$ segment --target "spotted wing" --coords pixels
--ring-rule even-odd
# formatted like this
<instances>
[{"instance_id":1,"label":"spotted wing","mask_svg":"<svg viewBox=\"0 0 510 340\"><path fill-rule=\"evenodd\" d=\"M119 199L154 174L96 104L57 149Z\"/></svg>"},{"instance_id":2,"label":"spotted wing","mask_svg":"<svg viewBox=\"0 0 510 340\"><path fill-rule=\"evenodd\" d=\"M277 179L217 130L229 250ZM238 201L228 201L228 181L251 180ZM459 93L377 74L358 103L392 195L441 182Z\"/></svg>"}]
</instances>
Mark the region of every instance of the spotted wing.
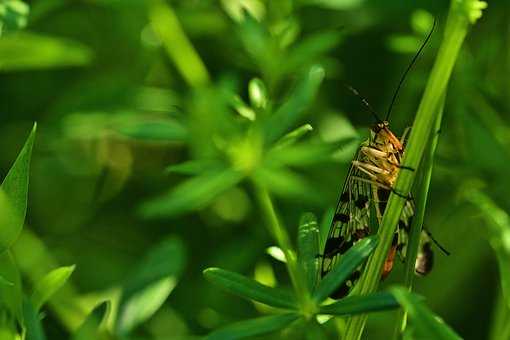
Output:
<instances>
[{"instance_id":1,"label":"spotted wing","mask_svg":"<svg viewBox=\"0 0 510 340\"><path fill-rule=\"evenodd\" d=\"M321 270L321 277L324 277L340 260L342 255L358 241L370 234L370 229L369 225L370 219L371 187L370 183L359 179L363 177L359 169L351 165L349 172L345 181L343 187L331 225L325 245L322 257ZM348 282L348 286L341 288L342 292L338 292L337 296L344 296L357 278L359 271L356 271ZM361 155L359 149L354 159L358 160Z\"/></svg>"},{"instance_id":2,"label":"spotted wing","mask_svg":"<svg viewBox=\"0 0 510 340\"><path fill-rule=\"evenodd\" d=\"M409 235L411 224L416 212L415 204L413 199L409 199L406 203L401 215L396 233L396 239L398 240L397 251L400 259L404 262L406 258L407 250L409 242ZM427 275L432 269L434 256L431 245L432 243L432 239L429 231L424 227L421 232L418 252L415 264L415 274L422 276Z\"/></svg>"}]
</instances>

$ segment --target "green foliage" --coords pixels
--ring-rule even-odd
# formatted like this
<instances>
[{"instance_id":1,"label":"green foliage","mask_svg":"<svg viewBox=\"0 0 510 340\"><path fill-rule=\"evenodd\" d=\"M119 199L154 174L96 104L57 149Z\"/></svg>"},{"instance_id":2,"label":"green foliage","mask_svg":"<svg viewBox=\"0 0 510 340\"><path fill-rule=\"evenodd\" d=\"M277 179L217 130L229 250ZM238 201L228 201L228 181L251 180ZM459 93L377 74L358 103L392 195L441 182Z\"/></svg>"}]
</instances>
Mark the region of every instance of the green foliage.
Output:
<instances>
[{"instance_id":1,"label":"green foliage","mask_svg":"<svg viewBox=\"0 0 510 340\"><path fill-rule=\"evenodd\" d=\"M29 300L23 300L23 318L26 330L26 339L42 340L46 339L42 326L41 322L40 317L37 310Z\"/></svg>"},{"instance_id":2,"label":"green foliage","mask_svg":"<svg viewBox=\"0 0 510 340\"><path fill-rule=\"evenodd\" d=\"M40 309L44 303L50 299L52 295L64 285L74 271L75 266L70 266L68 267L64 267L58 268L50 272L39 281L34 288L32 295L30 299L31 304L36 311Z\"/></svg>"},{"instance_id":3,"label":"green foliage","mask_svg":"<svg viewBox=\"0 0 510 340\"><path fill-rule=\"evenodd\" d=\"M29 167L35 135L36 125L34 125L33 129L20 153L4 179L0 187L0 205L2 213L0 228L0 253L5 252L17 238L22 230L26 214L29 176Z\"/></svg>"},{"instance_id":4,"label":"green foliage","mask_svg":"<svg viewBox=\"0 0 510 340\"><path fill-rule=\"evenodd\" d=\"M100 339L108 339L108 336L104 330L106 321L111 308L111 303L108 301L106 301L101 303L93 309L91 313L87 316L86 320L80 326L73 335L73 340Z\"/></svg>"},{"instance_id":5,"label":"green foliage","mask_svg":"<svg viewBox=\"0 0 510 340\"><path fill-rule=\"evenodd\" d=\"M116 328L117 333L121 335L125 335L152 316L162 305L175 286L184 266L185 257L182 243L177 239L173 238L169 238L153 248L137 266L127 280L123 287L122 296L120 300Z\"/></svg>"},{"instance_id":6,"label":"green foliage","mask_svg":"<svg viewBox=\"0 0 510 340\"><path fill-rule=\"evenodd\" d=\"M20 32L0 38L0 72L34 69L43 69L59 67L80 66L90 63L92 57L92 53L87 47L82 44L64 39L37 34Z\"/></svg>"},{"instance_id":7,"label":"green foliage","mask_svg":"<svg viewBox=\"0 0 510 340\"><path fill-rule=\"evenodd\" d=\"M406 331L405 338L416 339L458 339L462 339L456 333L439 318L435 315L414 296L408 292L403 288L393 288L391 291L394 296L411 318L412 322L412 328Z\"/></svg>"}]
</instances>

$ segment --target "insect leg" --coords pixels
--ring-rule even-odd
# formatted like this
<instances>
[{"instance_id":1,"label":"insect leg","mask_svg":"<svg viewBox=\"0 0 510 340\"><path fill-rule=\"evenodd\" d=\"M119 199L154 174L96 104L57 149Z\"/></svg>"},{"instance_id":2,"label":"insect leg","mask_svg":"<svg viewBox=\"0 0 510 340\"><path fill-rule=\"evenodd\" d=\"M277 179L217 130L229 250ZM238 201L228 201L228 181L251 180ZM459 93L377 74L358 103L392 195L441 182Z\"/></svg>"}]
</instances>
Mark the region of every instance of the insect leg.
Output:
<instances>
[{"instance_id":1,"label":"insect leg","mask_svg":"<svg viewBox=\"0 0 510 340\"><path fill-rule=\"evenodd\" d=\"M369 175L374 175L374 173L385 174L389 174L389 171L368 163L357 161L353 161L352 164L357 168L362 171L366 172Z\"/></svg>"},{"instance_id":2,"label":"insect leg","mask_svg":"<svg viewBox=\"0 0 510 340\"><path fill-rule=\"evenodd\" d=\"M401 144L404 145L405 143L405 139L406 141L407 136L411 130L411 127L406 127L406 128L403 133L400 140Z\"/></svg>"},{"instance_id":3,"label":"insect leg","mask_svg":"<svg viewBox=\"0 0 510 340\"><path fill-rule=\"evenodd\" d=\"M428 229L424 228L423 229L423 230L427 235L434 243L445 255L449 256L450 254L450 252L445 249L433 236Z\"/></svg>"}]
</instances>

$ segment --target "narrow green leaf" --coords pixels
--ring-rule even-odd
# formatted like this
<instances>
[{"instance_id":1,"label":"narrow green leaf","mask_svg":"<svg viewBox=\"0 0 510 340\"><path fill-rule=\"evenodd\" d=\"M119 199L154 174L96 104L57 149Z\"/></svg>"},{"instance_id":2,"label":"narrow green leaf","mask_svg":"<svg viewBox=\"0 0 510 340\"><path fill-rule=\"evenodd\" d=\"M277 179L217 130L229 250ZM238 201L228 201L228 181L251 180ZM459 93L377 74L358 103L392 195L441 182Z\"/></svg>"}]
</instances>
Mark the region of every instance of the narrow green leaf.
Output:
<instances>
[{"instance_id":1,"label":"narrow green leaf","mask_svg":"<svg viewBox=\"0 0 510 340\"><path fill-rule=\"evenodd\" d=\"M270 192L276 195L284 197L297 198L301 200L316 201L320 201L320 196L309 182L303 177L295 172L283 167L259 167L254 175L255 180L259 183L267 187Z\"/></svg>"},{"instance_id":2,"label":"narrow green leaf","mask_svg":"<svg viewBox=\"0 0 510 340\"><path fill-rule=\"evenodd\" d=\"M26 214L27 202L30 162L36 129L36 123L33 128L17 158L2 183L0 187L4 194L0 194L0 207L3 216L0 221L0 253L8 249L17 238L22 230Z\"/></svg>"},{"instance_id":3,"label":"narrow green leaf","mask_svg":"<svg viewBox=\"0 0 510 340\"><path fill-rule=\"evenodd\" d=\"M165 173L173 173L189 175L197 175L208 172L211 172L211 170L220 170L224 165L218 161L213 159L209 160L205 159L199 159L195 160L186 161L178 164L168 166L165 170Z\"/></svg>"},{"instance_id":4,"label":"narrow green leaf","mask_svg":"<svg viewBox=\"0 0 510 340\"><path fill-rule=\"evenodd\" d=\"M125 124L118 128L119 132L130 137L143 140L162 141L185 141L188 135L188 131L184 125L176 120L168 120L150 121L137 121Z\"/></svg>"},{"instance_id":5,"label":"narrow green leaf","mask_svg":"<svg viewBox=\"0 0 510 340\"><path fill-rule=\"evenodd\" d=\"M355 269L370 255L377 245L377 234L363 239L358 242L342 256L338 264L322 279L313 295L314 301L321 302L324 300L334 292L340 284L344 282Z\"/></svg>"},{"instance_id":6,"label":"narrow green leaf","mask_svg":"<svg viewBox=\"0 0 510 340\"><path fill-rule=\"evenodd\" d=\"M287 130L291 129L294 124L296 124L312 101L324 77L324 69L320 66L316 65L311 67L303 78L299 82L285 103L271 116L269 118L265 124L264 130L266 135L266 143L269 144L280 138Z\"/></svg>"},{"instance_id":7,"label":"narrow green leaf","mask_svg":"<svg viewBox=\"0 0 510 340\"><path fill-rule=\"evenodd\" d=\"M319 230L316 218L312 213L306 213L301 216L298 232L298 260L306 276L309 291L313 291L315 287L318 276L318 271L320 248L320 237Z\"/></svg>"},{"instance_id":8,"label":"narrow green leaf","mask_svg":"<svg viewBox=\"0 0 510 340\"><path fill-rule=\"evenodd\" d=\"M276 147L270 150L267 156L267 162L271 162L271 164L282 166L289 166L302 167L325 162L332 160L332 154L338 147L337 143L325 144L314 144L305 142L285 147Z\"/></svg>"},{"instance_id":9,"label":"narrow green leaf","mask_svg":"<svg viewBox=\"0 0 510 340\"><path fill-rule=\"evenodd\" d=\"M439 114L439 105L448 85L457 58L464 40L470 28L469 14L459 8L465 6L472 5L480 2L475 0L453 0L451 4L445 28L444 38L439 49L437 57L427 82L426 87L419 105L403 158L401 163L403 167L418 169ZM394 233L406 201L405 197L410 192L416 175L415 171L404 171L400 172L388 201L378 234L380 238L379 246L365 268L358 285L360 294L366 295L375 291L381 278L380 274L390 247ZM363 315L348 319L345 337L360 339L367 317ZM475 13L481 15L481 11L472 9Z\"/></svg>"},{"instance_id":10,"label":"narrow green leaf","mask_svg":"<svg viewBox=\"0 0 510 340\"><path fill-rule=\"evenodd\" d=\"M87 47L77 42L38 34L19 32L3 36L0 42L0 72L21 70L54 68L58 67L79 66L88 64L92 58L92 51Z\"/></svg>"},{"instance_id":11,"label":"narrow green leaf","mask_svg":"<svg viewBox=\"0 0 510 340\"><path fill-rule=\"evenodd\" d=\"M46 339L37 310L29 300L23 300L23 312L24 324L26 331L26 340L44 340Z\"/></svg>"},{"instance_id":12,"label":"narrow green leaf","mask_svg":"<svg viewBox=\"0 0 510 340\"><path fill-rule=\"evenodd\" d=\"M237 322L209 334L206 338L208 340L230 340L239 339L270 333L282 329L300 317L297 314L285 314L268 316Z\"/></svg>"},{"instance_id":13,"label":"narrow green leaf","mask_svg":"<svg viewBox=\"0 0 510 340\"><path fill-rule=\"evenodd\" d=\"M0 284L0 309L5 309L10 315L15 317L21 323L23 310L22 303L22 294L21 277L12 255L9 250L0 254L0 275L3 279L11 284Z\"/></svg>"},{"instance_id":14,"label":"narrow green leaf","mask_svg":"<svg viewBox=\"0 0 510 340\"><path fill-rule=\"evenodd\" d=\"M289 51L284 64L282 65L287 72L292 72L299 69L301 67L306 66L315 61L323 55L337 46L340 41L341 35L337 32L325 32L308 36L303 39Z\"/></svg>"},{"instance_id":15,"label":"narrow green leaf","mask_svg":"<svg viewBox=\"0 0 510 340\"><path fill-rule=\"evenodd\" d=\"M313 126L309 124L305 124L297 128L286 134L276 142L275 147L275 148L279 148L294 144L297 141L303 136L309 132L313 130Z\"/></svg>"},{"instance_id":16,"label":"narrow green leaf","mask_svg":"<svg viewBox=\"0 0 510 340\"><path fill-rule=\"evenodd\" d=\"M366 296L349 296L329 305L322 306L320 309L320 314L345 315L351 315L388 310L398 308L399 304L392 294L384 292L382 293L376 293Z\"/></svg>"},{"instance_id":17,"label":"narrow green leaf","mask_svg":"<svg viewBox=\"0 0 510 340\"><path fill-rule=\"evenodd\" d=\"M138 325L152 316L164 302L175 286L184 266L185 258L185 254L184 247L180 240L175 238L169 238L151 250L146 256L138 265L130 276L125 284L120 302L116 328L118 334L125 335Z\"/></svg>"},{"instance_id":18,"label":"narrow green leaf","mask_svg":"<svg viewBox=\"0 0 510 340\"><path fill-rule=\"evenodd\" d=\"M465 194L466 198L479 210L486 222L486 229L489 242L495 253L498 261L502 291L508 308L510 308L510 217L507 212L502 209L488 196L479 189L474 189L475 185L471 183L470 188Z\"/></svg>"},{"instance_id":19,"label":"narrow green leaf","mask_svg":"<svg viewBox=\"0 0 510 340\"><path fill-rule=\"evenodd\" d=\"M143 204L140 209L141 214L146 217L154 217L171 216L190 211L197 210L204 207L208 204L221 193L234 186L244 177L243 174L232 169L226 169L228 170L216 171L197 176L180 184L174 189L167 193Z\"/></svg>"},{"instance_id":20,"label":"narrow green leaf","mask_svg":"<svg viewBox=\"0 0 510 340\"><path fill-rule=\"evenodd\" d=\"M307 3L322 7L327 9L338 10L346 10L351 9L353 8L358 7L366 0L304 0L306 4Z\"/></svg>"},{"instance_id":21,"label":"narrow green leaf","mask_svg":"<svg viewBox=\"0 0 510 340\"><path fill-rule=\"evenodd\" d=\"M53 270L47 274L39 281L35 285L34 290L30 299L32 304L36 311L39 311L43 304L44 304L50 299L52 295L60 289L67 281L75 269L75 265L71 265L73 266L61 267Z\"/></svg>"},{"instance_id":22,"label":"narrow green leaf","mask_svg":"<svg viewBox=\"0 0 510 340\"><path fill-rule=\"evenodd\" d=\"M87 317L83 323L76 331L73 335L72 340L105 339L111 339L103 333L101 328L104 326L109 314L111 310L111 301L104 301L94 308L92 311Z\"/></svg>"},{"instance_id":23,"label":"narrow green leaf","mask_svg":"<svg viewBox=\"0 0 510 340\"><path fill-rule=\"evenodd\" d=\"M278 289L269 287L237 273L232 272L218 268L207 268L203 273L206 279L227 291L238 296L266 304L277 308L294 309L296 308L296 300L292 293L285 290Z\"/></svg>"},{"instance_id":24,"label":"narrow green leaf","mask_svg":"<svg viewBox=\"0 0 510 340\"><path fill-rule=\"evenodd\" d=\"M413 335L414 339L429 339L446 340L461 339L461 337L457 334L436 315L428 309L416 295L409 293L407 289L399 287L396 287L390 290L399 303L406 311L410 316L412 324L414 330Z\"/></svg>"}]
</instances>

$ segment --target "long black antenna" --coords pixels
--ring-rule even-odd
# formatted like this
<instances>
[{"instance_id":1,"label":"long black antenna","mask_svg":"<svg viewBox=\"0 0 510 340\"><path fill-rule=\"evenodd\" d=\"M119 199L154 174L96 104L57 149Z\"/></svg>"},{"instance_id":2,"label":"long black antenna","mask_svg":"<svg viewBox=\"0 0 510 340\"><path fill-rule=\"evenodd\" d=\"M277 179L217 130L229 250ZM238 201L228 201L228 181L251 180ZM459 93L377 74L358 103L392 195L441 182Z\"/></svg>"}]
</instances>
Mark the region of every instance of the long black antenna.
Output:
<instances>
[{"instance_id":1,"label":"long black antenna","mask_svg":"<svg viewBox=\"0 0 510 340\"><path fill-rule=\"evenodd\" d=\"M450 254L450 252L445 249L433 236L427 229L423 228L423 229L428 236L433 242L445 255L449 256Z\"/></svg>"},{"instance_id":2,"label":"long black antenna","mask_svg":"<svg viewBox=\"0 0 510 340\"><path fill-rule=\"evenodd\" d=\"M402 76L399 82L388 109L385 120L386 121L388 120L392 109L395 102L400 89L407 75L412 67L415 63L424 48L428 42L435 28L436 24L436 18L434 18L433 24L431 29L418 51L415 55L405 71Z\"/></svg>"},{"instance_id":3,"label":"long black antenna","mask_svg":"<svg viewBox=\"0 0 510 340\"><path fill-rule=\"evenodd\" d=\"M351 86L347 84L344 84L345 87L361 100L361 101L378 122L382 122L382 121L378 116L376 112L371 106L365 98L355 89Z\"/></svg>"}]
</instances>

